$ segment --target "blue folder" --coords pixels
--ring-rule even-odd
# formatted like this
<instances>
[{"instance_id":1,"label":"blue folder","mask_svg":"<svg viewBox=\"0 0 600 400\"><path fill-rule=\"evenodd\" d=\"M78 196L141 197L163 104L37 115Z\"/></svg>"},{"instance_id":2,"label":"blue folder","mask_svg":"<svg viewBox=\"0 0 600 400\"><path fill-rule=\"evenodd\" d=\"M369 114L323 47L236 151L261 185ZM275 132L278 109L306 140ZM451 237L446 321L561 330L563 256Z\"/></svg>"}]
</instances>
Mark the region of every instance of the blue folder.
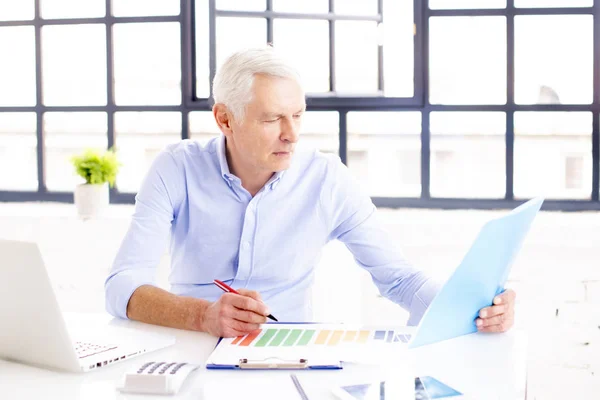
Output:
<instances>
[{"instance_id":1,"label":"blue folder","mask_svg":"<svg viewBox=\"0 0 600 400\"><path fill-rule=\"evenodd\" d=\"M416 331L408 345L409 349L472 333L477 332L475 321L481 308L492 305L493 298L502 292L513 262L534 219L541 207L544 200L537 197L521 205L506 215L488 222L484 225L467 254L429 306L419 324Z\"/></svg>"}]
</instances>

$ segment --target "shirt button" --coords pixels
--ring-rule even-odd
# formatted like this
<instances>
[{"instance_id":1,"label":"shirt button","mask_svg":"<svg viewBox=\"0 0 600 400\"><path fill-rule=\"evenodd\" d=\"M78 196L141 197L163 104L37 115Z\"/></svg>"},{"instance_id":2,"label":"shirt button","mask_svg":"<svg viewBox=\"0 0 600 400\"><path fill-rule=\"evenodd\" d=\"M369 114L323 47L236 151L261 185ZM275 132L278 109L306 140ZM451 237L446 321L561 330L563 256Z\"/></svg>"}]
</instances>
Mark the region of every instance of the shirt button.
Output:
<instances>
[{"instance_id":1,"label":"shirt button","mask_svg":"<svg viewBox=\"0 0 600 400\"><path fill-rule=\"evenodd\" d=\"M249 249L250 247L250 242L246 241L244 242L243 243L243 248L245 249Z\"/></svg>"}]
</instances>

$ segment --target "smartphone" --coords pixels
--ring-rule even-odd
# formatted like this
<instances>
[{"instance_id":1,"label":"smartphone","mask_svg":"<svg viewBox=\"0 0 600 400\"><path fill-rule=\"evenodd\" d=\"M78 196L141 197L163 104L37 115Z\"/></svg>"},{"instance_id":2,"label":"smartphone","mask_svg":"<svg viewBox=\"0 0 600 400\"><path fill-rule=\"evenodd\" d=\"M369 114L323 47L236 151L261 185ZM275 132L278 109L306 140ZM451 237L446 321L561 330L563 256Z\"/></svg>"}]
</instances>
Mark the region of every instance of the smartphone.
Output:
<instances>
[{"instance_id":1,"label":"smartphone","mask_svg":"<svg viewBox=\"0 0 600 400\"><path fill-rule=\"evenodd\" d=\"M395 385L393 381L377 381L364 384L336 387L331 391L341 400L404 400L407 398L404 389L399 387L399 385ZM415 377L415 381L414 400L426 400L445 399L454 400L463 399L462 393L430 376Z\"/></svg>"}]
</instances>

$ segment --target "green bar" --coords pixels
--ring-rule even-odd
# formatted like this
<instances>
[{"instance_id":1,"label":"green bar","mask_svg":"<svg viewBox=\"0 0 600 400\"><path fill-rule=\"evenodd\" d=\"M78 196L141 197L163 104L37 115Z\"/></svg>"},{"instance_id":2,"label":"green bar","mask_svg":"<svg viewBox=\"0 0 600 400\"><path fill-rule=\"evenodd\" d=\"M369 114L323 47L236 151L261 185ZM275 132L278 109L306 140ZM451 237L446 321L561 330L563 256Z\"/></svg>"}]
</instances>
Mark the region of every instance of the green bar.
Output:
<instances>
[{"instance_id":1,"label":"green bar","mask_svg":"<svg viewBox=\"0 0 600 400\"><path fill-rule=\"evenodd\" d=\"M277 329L268 329L263 335L259 341L254 345L257 347L264 347L275 334L277 331Z\"/></svg>"},{"instance_id":2,"label":"green bar","mask_svg":"<svg viewBox=\"0 0 600 400\"><path fill-rule=\"evenodd\" d=\"M298 329L294 329L290 334L284 343L284 346L293 346L300 335L303 331L303 330Z\"/></svg>"},{"instance_id":3,"label":"green bar","mask_svg":"<svg viewBox=\"0 0 600 400\"><path fill-rule=\"evenodd\" d=\"M279 346L288 334L290 330L291 329L281 329L277 334L273 340L269 343L269 346Z\"/></svg>"},{"instance_id":4,"label":"green bar","mask_svg":"<svg viewBox=\"0 0 600 400\"><path fill-rule=\"evenodd\" d=\"M297 344L297 346L302 346L307 345L310 341L315 332L315 330L306 330L300 339Z\"/></svg>"}]
</instances>

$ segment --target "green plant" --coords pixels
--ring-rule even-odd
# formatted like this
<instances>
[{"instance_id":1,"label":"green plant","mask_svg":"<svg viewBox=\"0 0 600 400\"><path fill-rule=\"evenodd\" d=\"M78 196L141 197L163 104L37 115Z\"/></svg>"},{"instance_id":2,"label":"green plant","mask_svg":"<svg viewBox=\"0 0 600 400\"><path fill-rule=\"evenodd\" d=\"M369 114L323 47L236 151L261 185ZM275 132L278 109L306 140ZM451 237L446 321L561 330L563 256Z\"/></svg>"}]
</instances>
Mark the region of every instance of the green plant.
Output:
<instances>
[{"instance_id":1,"label":"green plant","mask_svg":"<svg viewBox=\"0 0 600 400\"><path fill-rule=\"evenodd\" d=\"M101 184L108 182L111 187L113 187L120 166L115 151L111 149L105 151L101 151L93 149L87 149L82 154L71 157L71 161L77 174L84 178L87 184Z\"/></svg>"}]
</instances>

